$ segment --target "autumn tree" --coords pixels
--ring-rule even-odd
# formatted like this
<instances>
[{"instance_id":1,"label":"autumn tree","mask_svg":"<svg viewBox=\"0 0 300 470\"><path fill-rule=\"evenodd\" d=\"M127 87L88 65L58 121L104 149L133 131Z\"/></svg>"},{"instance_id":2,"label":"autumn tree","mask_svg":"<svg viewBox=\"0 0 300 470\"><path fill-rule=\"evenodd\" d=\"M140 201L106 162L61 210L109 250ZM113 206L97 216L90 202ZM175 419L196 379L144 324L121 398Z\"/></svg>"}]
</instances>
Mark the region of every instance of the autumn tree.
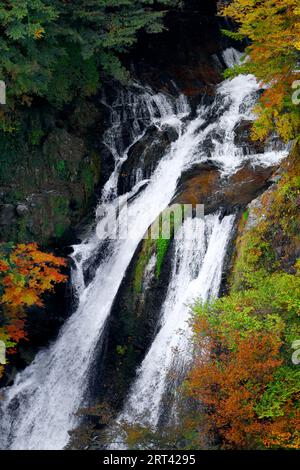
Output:
<instances>
[{"instance_id":1,"label":"autumn tree","mask_svg":"<svg viewBox=\"0 0 300 470\"><path fill-rule=\"evenodd\" d=\"M185 385L186 395L197 403L199 412L196 420L189 422L190 429L198 433L198 442L203 442L203 437L211 442L217 442L221 448L240 449L282 448L299 449L300 441L300 372L291 360L291 345L300 335L299 303L300 299L300 274L275 273L271 274L260 269L256 274L252 273L248 280L248 288L232 292L228 295L205 305L199 303L194 307L195 314L193 322L195 351L195 359Z\"/></svg>"},{"instance_id":2,"label":"autumn tree","mask_svg":"<svg viewBox=\"0 0 300 470\"><path fill-rule=\"evenodd\" d=\"M55 285L66 281L66 275L61 273L60 269L66 265L66 261L62 258L40 251L36 243L24 244L15 245L11 243L2 243L0 246L0 304L1 308L0 319L0 340L4 342L10 353L15 351L15 347L21 339L26 339L25 322L26 318L27 308L36 305L43 308L43 294L52 291ZM0 371L0 377L3 371L3 367Z\"/></svg>"},{"instance_id":3,"label":"autumn tree","mask_svg":"<svg viewBox=\"0 0 300 470\"><path fill-rule=\"evenodd\" d=\"M233 0L219 11L221 15L231 17L238 25L237 32L226 32L231 37L237 39L249 38L250 43L245 52L246 60L243 65L235 67L234 73L252 73L260 80L265 88L259 103L255 109L258 117L253 128L253 138L257 140L265 139L275 128L280 136L287 141L299 135L300 117L299 106L293 103L292 96L300 76L299 70L300 50L300 9L299 0Z\"/></svg>"}]
</instances>

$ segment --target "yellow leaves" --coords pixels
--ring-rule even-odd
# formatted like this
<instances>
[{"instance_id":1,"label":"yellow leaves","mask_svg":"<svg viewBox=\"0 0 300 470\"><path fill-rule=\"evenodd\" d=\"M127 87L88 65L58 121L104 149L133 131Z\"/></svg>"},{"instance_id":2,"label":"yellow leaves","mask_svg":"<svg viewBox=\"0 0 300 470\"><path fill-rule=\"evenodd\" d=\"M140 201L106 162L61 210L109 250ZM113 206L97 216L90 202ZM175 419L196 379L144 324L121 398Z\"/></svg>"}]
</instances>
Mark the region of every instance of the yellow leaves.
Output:
<instances>
[{"instance_id":1,"label":"yellow leaves","mask_svg":"<svg viewBox=\"0 0 300 470\"><path fill-rule=\"evenodd\" d=\"M4 325L1 331L1 338L5 338L5 342L13 344L12 341L17 343L22 339L26 339L25 326L26 308L35 305L43 307L42 297L44 293L53 290L55 284L61 283L67 281L67 276L60 272L60 268L66 266L66 262L63 258L54 256L53 254L40 251L36 243L24 244L20 244L13 246L2 243L0 246L0 281L2 288L0 299L4 321Z\"/></svg>"},{"instance_id":2,"label":"yellow leaves","mask_svg":"<svg viewBox=\"0 0 300 470\"><path fill-rule=\"evenodd\" d=\"M259 80L268 85L260 100L261 108L258 114L258 120L253 129L253 137L257 140L263 140L275 129L285 141L292 139L299 133L299 125L296 114L300 114L299 109L295 111L295 105L291 101L293 80L296 80L295 71L298 67L296 50L300 50L300 13L299 0L263 0L259 1L251 0L232 0L228 5L222 8L220 13L225 16L229 16L235 20L239 26L238 33L247 37L251 40L251 45L247 47L246 53L250 59L247 64L249 73L253 73ZM265 113L266 108L270 111Z\"/></svg>"},{"instance_id":3,"label":"yellow leaves","mask_svg":"<svg viewBox=\"0 0 300 470\"><path fill-rule=\"evenodd\" d=\"M4 294L2 295L1 302L16 306L42 305L40 298L43 293L53 289L54 285L66 281L66 276L60 273L57 268L64 266L66 263L64 259L55 256L51 254L42 252L38 250L37 244L32 243L30 244L20 244L15 247L9 258L9 262L13 267L9 273L3 277L2 282L6 288Z\"/></svg>"},{"instance_id":4,"label":"yellow leaves","mask_svg":"<svg viewBox=\"0 0 300 470\"><path fill-rule=\"evenodd\" d=\"M34 289L30 289L19 286L12 286L14 287L7 288L1 299L2 303L11 305L14 307L23 306L42 305L41 301L37 293Z\"/></svg>"},{"instance_id":5,"label":"yellow leaves","mask_svg":"<svg viewBox=\"0 0 300 470\"><path fill-rule=\"evenodd\" d=\"M43 27L39 27L39 28L35 30L34 34L34 38L35 40L39 40L42 39L43 35L44 35L45 31Z\"/></svg>"},{"instance_id":6,"label":"yellow leaves","mask_svg":"<svg viewBox=\"0 0 300 470\"><path fill-rule=\"evenodd\" d=\"M294 134L294 129L293 116L289 114L281 114L276 120L276 127L281 138L286 142L287 142L293 138Z\"/></svg>"}]
</instances>

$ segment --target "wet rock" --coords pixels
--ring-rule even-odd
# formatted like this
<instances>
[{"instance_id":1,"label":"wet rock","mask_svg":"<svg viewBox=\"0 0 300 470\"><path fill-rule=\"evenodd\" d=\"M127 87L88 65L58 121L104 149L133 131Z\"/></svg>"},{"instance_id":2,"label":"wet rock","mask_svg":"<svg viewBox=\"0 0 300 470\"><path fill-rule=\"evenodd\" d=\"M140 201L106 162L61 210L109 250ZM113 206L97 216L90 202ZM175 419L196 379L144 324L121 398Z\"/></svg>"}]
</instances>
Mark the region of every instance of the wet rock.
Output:
<instances>
[{"instance_id":1,"label":"wet rock","mask_svg":"<svg viewBox=\"0 0 300 470\"><path fill-rule=\"evenodd\" d=\"M261 142L257 141L253 141L251 138L251 130L253 123L252 121L242 121L234 128L235 136L234 142L237 147L242 147L244 155L252 154L263 153L265 149L265 145Z\"/></svg>"},{"instance_id":2,"label":"wet rock","mask_svg":"<svg viewBox=\"0 0 300 470\"><path fill-rule=\"evenodd\" d=\"M159 162L166 152L171 143L177 139L178 135L174 128L166 127L160 131L154 125L146 133L142 139L132 146L128 153L128 158L123 164L120 173L118 188L119 194L123 194L127 192L139 181L149 178L156 168Z\"/></svg>"},{"instance_id":3,"label":"wet rock","mask_svg":"<svg viewBox=\"0 0 300 470\"><path fill-rule=\"evenodd\" d=\"M206 204L211 197L219 189L221 177L218 167L212 164L200 164L192 167L190 170L183 174L179 182L177 191L174 199L171 203L178 204L192 204L193 206L197 204Z\"/></svg>"},{"instance_id":4,"label":"wet rock","mask_svg":"<svg viewBox=\"0 0 300 470\"><path fill-rule=\"evenodd\" d=\"M205 204L205 214L214 212L222 208L226 208L226 213L230 213L238 207L244 207L255 198L271 184L269 180L277 167L266 167L253 166L249 163L246 164L234 174L229 177L222 177L220 171L216 165L203 163L195 166L183 175L179 183L176 195L172 203L187 204Z\"/></svg>"},{"instance_id":5,"label":"wet rock","mask_svg":"<svg viewBox=\"0 0 300 470\"><path fill-rule=\"evenodd\" d=\"M19 216L22 216L28 213L29 209L27 205L25 204L18 204L16 208L16 211Z\"/></svg>"},{"instance_id":6,"label":"wet rock","mask_svg":"<svg viewBox=\"0 0 300 470\"><path fill-rule=\"evenodd\" d=\"M14 222L16 217L16 214L14 205L10 204L4 204L0 206L0 225L8 226Z\"/></svg>"},{"instance_id":7,"label":"wet rock","mask_svg":"<svg viewBox=\"0 0 300 470\"><path fill-rule=\"evenodd\" d=\"M222 191L224 195L224 199L229 206L237 205L244 206L246 205L255 198L270 185L269 179L270 179L276 168L275 166L271 167L267 167L254 166L248 163L232 176L223 182Z\"/></svg>"},{"instance_id":8,"label":"wet rock","mask_svg":"<svg viewBox=\"0 0 300 470\"><path fill-rule=\"evenodd\" d=\"M1 198L3 203L0 210L0 238L5 241L26 242L35 241L45 245L61 243L68 243L73 239L76 225L84 217L91 206L95 197L95 190L100 181L100 155L96 151L91 150L86 140L79 136L75 135L63 128L56 128L51 130L40 148L30 151L24 147L23 152L16 152L16 158L6 158L10 165L10 171L5 173L2 180L0 175L0 184L5 185ZM22 155L22 161L19 160L18 154Z\"/></svg>"}]
</instances>

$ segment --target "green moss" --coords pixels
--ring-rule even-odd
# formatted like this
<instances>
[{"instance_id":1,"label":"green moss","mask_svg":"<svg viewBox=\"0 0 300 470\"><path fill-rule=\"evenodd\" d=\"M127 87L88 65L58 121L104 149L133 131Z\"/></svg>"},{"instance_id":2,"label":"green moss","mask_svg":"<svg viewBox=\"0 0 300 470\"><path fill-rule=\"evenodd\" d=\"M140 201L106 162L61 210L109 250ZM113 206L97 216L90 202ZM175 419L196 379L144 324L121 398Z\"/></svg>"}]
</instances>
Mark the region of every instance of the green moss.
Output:
<instances>
[{"instance_id":1,"label":"green moss","mask_svg":"<svg viewBox=\"0 0 300 470\"><path fill-rule=\"evenodd\" d=\"M66 166L66 162L63 160L59 160L56 165L56 169L59 176L64 179L68 177L68 171Z\"/></svg>"},{"instance_id":2,"label":"green moss","mask_svg":"<svg viewBox=\"0 0 300 470\"><path fill-rule=\"evenodd\" d=\"M135 267L133 281L133 288L135 294L139 294L142 290L142 286L144 273L146 267L151 257L153 250L153 241L150 239L145 239L140 253L139 253L137 261Z\"/></svg>"},{"instance_id":3,"label":"green moss","mask_svg":"<svg viewBox=\"0 0 300 470\"><path fill-rule=\"evenodd\" d=\"M94 188L94 176L95 176L92 168L88 167L84 169L82 174L83 180L85 184L86 189L88 194L90 194L93 192Z\"/></svg>"},{"instance_id":4,"label":"green moss","mask_svg":"<svg viewBox=\"0 0 300 470\"><path fill-rule=\"evenodd\" d=\"M166 253L167 253L170 242L170 239L166 239L160 238L156 240L156 251L157 255L156 270L156 275L158 279L160 276L162 267Z\"/></svg>"},{"instance_id":5,"label":"green moss","mask_svg":"<svg viewBox=\"0 0 300 470\"><path fill-rule=\"evenodd\" d=\"M66 227L65 226L63 223L58 223L56 224L55 225L55 234L57 238L61 238L64 235Z\"/></svg>"},{"instance_id":6,"label":"green moss","mask_svg":"<svg viewBox=\"0 0 300 470\"><path fill-rule=\"evenodd\" d=\"M116 348L116 353L120 356L124 356L126 354L127 350L127 346L126 345L120 346L122 345L118 345Z\"/></svg>"},{"instance_id":7,"label":"green moss","mask_svg":"<svg viewBox=\"0 0 300 470\"><path fill-rule=\"evenodd\" d=\"M161 272L162 266L170 244L170 242L174 236L175 231L180 227L182 223L183 212L184 206L180 205L178 213L177 210L175 215L173 211L166 210L160 217L159 226L159 236L156 242L156 252L157 256L156 271L156 275L159 279Z\"/></svg>"},{"instance_id":8,"label":"green moss","mask_svg":"<svg viewBox=\"0 0 300 470\"><path fill-rule=\"evenodd\" d=\"M52 207L54 216L56 216L56 218L62 216L66 216L64 215L68 214L68 209L69 203L67 199L64 196L58 195L52 200Z\"/></svg>"},{"instance_id":9,"label":"green moss","mask_svg":"<svg viewBox=\"0 0 300 470\"><path fill-rule=\"evenodd\" d=\"M17 231L16 238L19 242L23 243L25 242L32 241L31 238L30 234L28 232L28 218L26 217L22 217L24 218L21 218L17 226Z\"/></svg>"},{"instance_id":10,"label":"green moss","mask_svg":"<svg viewBox=\"0 0 300 470\"><path fill-rule=\"evenodd\" d=\"M40 128L35 128L34 130L33 128L29 135L29 143L33 146L38 146L41 142L42 139L45 134L43 130Z\"/></svg>"},{"instance_id":11,"label":"green moss","mask_svg":"<svg viewBox=\"0 0 300 470\"><path fill-rule=\"evenodd\" d=\"M171 241L174 236L175 227L179 227L182 222L183 206L181 206L181 210L175 217L173 212L168 210L164 211L154 223L149 231L149 238L144 240L142 249L140 253L135 267L134 280L134 291L136 294L141 292L145 269L149 261L152 254L156 252L156 268L155 270L156 278L159 279L164 261ZM157 238L150 239L150 234L154 235L158 226L158 233L156 233Z\"/></svg>"},{"instance_id":12,"label":"green moss","mask_svg":"<svg viewBox=\"0 0 300 470\"><path fill-rule=\"evenodd\" d=\"M243 212L242 219L245 224L246 223L249 217L249 209L247 209Z\"/></svg>"}]
</instances>

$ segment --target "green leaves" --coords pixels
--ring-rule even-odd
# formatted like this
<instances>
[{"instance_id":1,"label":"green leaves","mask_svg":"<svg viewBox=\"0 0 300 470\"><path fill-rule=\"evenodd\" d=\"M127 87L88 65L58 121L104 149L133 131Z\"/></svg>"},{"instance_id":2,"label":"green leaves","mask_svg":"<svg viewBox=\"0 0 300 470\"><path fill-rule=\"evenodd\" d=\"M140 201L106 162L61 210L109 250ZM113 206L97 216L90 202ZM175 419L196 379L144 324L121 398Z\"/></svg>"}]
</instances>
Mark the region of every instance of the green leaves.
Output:
<instances>
[{"instance_id":1,"label":"green leaves","mask_svg":"<svg viewBox=\"0 0 300 470\"><path fill-rule=\"evenodd\" d=\"M295 367L281 366L274 376L273 381L268 384L265 392L262 397L260 402L256 407L255 411L261 419L266 418L272 418L284 416L285 412L284 406L294 397L300 394L300 370Z\"/></svg>"},{"instance_id":2,"label":"green leaves","mask_svg":"<svg viewBox=\"0 0 300 470\"><path fill-rule=\"evenodd\" d=\"M75 0L68 2L61 0L10 0L0 5L0 19L1 23L0 42L1 51L0 66L0 78L6 81L8 92L8 109L12 110L20 104L30 106L33 99L38 95L56 106L71 102L74 97L93 95L100 85L99 75L108 75L122 81L128 80L128 73L121 64L119 55L127 51L135 42L139 31L144 30L149 33L157 33L163 30L163 17L166 12L159 8L163 5L176 6L180 2L167 0Z\"/></svg>"}]
</instances>

